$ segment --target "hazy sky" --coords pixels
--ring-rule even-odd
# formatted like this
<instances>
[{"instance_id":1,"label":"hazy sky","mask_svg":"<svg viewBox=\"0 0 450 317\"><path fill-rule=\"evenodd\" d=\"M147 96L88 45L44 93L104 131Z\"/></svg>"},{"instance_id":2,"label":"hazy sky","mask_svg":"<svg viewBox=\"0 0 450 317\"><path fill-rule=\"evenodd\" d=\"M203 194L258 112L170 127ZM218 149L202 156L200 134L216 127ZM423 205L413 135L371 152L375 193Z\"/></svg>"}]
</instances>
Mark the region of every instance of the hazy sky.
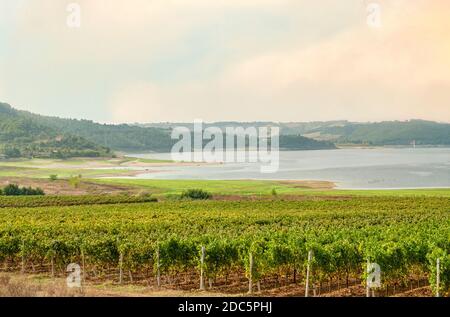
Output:
<instances>
[{"instance_id":1,"label":"hazy sky","mask_svg":"<svg viewBox=\"0 0 450 317\"><path fill-rule=\"evenodd\" d=\"M241 120L303 121L345 119L356 121L402 120L416 118L450 122L450 1L446 0L212 0L83 0L74 1L35 0L0 0L0 99L18 108L49 115L91 119L103 122L134 122L189 121L198 118L208 121ZM74 2L81 6L81 28L67 27L67 5ZM369 26L367 7L372 2L380 4L381 27Z\"/></svg>"}]
</instances>

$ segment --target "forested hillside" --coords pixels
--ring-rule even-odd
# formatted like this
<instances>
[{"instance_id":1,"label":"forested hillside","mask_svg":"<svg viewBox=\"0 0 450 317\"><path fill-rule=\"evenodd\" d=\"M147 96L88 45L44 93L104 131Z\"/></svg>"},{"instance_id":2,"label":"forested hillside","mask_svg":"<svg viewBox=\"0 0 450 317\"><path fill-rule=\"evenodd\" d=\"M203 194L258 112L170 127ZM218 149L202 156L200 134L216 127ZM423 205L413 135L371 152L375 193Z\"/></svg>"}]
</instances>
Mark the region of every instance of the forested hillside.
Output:
<instances>
[{"instance_id":1,"label":"forested hillside","mask_svg":"<svg viewBox=\"0 0 450 317\"><path fill-rule=\"evenodd\" d=\"M179 140L171 140L171 133L172 127L168 126L162 127L148 127L124 124L117 125L109 124L101 124L88 120L66 119L62 118L39 115L24 111L18 111L5 104L3 104L10 114L26 123L24 123L22 131L23 136L27 136L30 132L29 129L36 125L40 125L40 129L45 129L54 138L59 135L66 135L64 139L54 146L61 145L60 143L78 140L79 144L76 146L83 146L82 142L88 142L89 145L94 146L97 144L103 148L108 148L119 151L138 152L150 151L159 152L170 152L174 143ZM335 148L334 143L313 140L297 135L282 136L280 138L280 148L294 150L329 149ZM8 147L11 140L5 137L2 143ZM50 136L43 139L52 139ZM190 127L189 125L181 124L184 126ZM209 141L205 139L205 144ZM91 155L81 155L84 156L93 156ZM70 155L69 152L64 155Z\"/></svg>"},{"instance_id":2,"label":"forested hillside","mask_svg":"<svg viewBox=\"0 0 450 317\"><path fill-rule=\"evenodd\" d=\"M241 126L245 127L252 126L256 127L271 126L279 127L281 135L299 135L321 141L329 141L335 143L366 144L373 145L408 145L415 141L416 145L450 145L450 124L421 120L411 120L407 121L388 121L372 123L358 123L346 121L306 122L221 122L204 124L204 127L215 126L223 128ZM189 126L189 124L161 123L140 125L146 127L171 128L178 125ZM288 138L282 142L293 139Z\"/></svg>"},{"instance_id":3,"label":"forested hillside","mask_svg":"<svg viewBox=\"0 0 450 317\"><path fill-rule=\"evenodd\" d=\"M154 128L143 128L131 125L123 124L118 125L106 124L101 124L88 120L66 119L28 114L30 116L42 122L46 125L65 132L80 136L99 145L110 148L114 150L127 151L167 151L171 149L172 143L169 130Z\"/></svg>"},{"instance_id":4,"label":"forested hillside","mask_svg":"<svg viewBox=\"0 0 450 317\"><path fill-rule=\"evenodd\" d=\"M412 120L403 122L396 121L390 122L368 123L354 123L341 126L320 128L316 130L322 134L331 135L335 135L335 141L342 143L360 143L374 145L407 145L413 142L417 145L450 145L450 124L439 123L421 120Z\"/></svg>"},{"instance_id":5,"label":"forested hillside","mask_svg":"<svg viewBox=\"0 0 450 317\"><path fill-rule=\"evenodd\" d=\"M19 111L4 103L0 103L0 155L4 157L58 157L62 158L78 156L91 157L113 155L112 151L144 152L148 151L161 152L169 152L176 140L172 140L170 135L174 126L182 126L192 128L192 124L163 123L159 124L133 125L123 124L117 125L96 123L89 120L66 119L57 117L43 116L24 111ZM281 133L279 144L281 150L305 150L332 149L336 148L335 143L363 144L374 145L410 145L413 141L417 145L450 145L450 124L441 123L419 120L412 120L403 122L355 123L344 121L297 123L251 122L247 123L235 122L224 122L204 124L203 129L212 126L217 126L223 130L227 127L251 127L276 126L280 128Z\"/></svg>"},{"instance_id":6,"label":"forested hillside","mask_svg":"<svg viewBox=\"0 0 450 317\"><path fill-rule=\"evenodd\" d=\"M44 157L61 158L79 156L92 157L110 155L110 150L104 147L99 146L89 141L82 137L58 130L46 125L41 122L19 112L7 104L0 103L0 155L7 158L22 157Z\"/></svg>"}]
</instances>

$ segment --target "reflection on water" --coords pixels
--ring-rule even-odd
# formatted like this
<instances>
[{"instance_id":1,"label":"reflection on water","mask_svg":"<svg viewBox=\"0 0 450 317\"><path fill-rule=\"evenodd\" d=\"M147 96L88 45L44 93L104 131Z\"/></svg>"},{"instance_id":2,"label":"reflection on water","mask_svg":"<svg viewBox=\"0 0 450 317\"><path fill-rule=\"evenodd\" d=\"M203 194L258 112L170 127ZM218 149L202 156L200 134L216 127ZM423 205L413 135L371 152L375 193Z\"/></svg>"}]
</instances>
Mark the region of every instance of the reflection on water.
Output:
<instances>
[{"instance_id":1,"label":"reflection on water","mask_svg":"<svg viewBox=\"0 0 450 317\"><path fill-rule=\"evenodd\" d=\"M303 151L292 151L280 152L280 167L278 172L271 174L261 174L259 163L235 163L161 167L152 168L153 172L141 174L136 178L151 179L211 179L215 180L244 179L311 180L325 180L335 182L339 188L365 189L370 188L413 188L436 187L450 187L450 148L402 148L377 148L375 149L354 149ZM134 157L158 159L170 159L170 154L166 153L159 154L135 154L129 155ZM155 174L154 170L160 171Z\"/></svg>"}]
</instances>

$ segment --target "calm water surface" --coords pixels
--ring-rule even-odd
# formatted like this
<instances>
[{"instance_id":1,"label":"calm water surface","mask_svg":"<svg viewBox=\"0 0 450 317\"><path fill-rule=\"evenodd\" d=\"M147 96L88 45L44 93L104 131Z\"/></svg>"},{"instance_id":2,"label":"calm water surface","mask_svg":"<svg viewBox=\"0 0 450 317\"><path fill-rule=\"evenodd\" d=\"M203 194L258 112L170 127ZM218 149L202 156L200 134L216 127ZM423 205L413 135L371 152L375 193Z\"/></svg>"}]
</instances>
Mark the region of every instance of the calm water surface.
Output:
<instances>
[{"instance_id":1,"label":"calm water surface","mask_svg":"<svg viewBox=\"0 0 450 317\"><path fill-rule=\"evenodd\" d=\"M259 163L233 163L208 165L159 167L151 168L148 173L142 174L134 178L151 179L195 179L210 180L253 179L296 180L323 180L335 182L338 188L361 189L418 188L450 187L450 148L376 148L374 149L349 149L306 151L290 151L280 152L280 164L278 172L271 174L261 174ZM170 153L153 154L129 154L134 157L158 159L170 159Z\"/></svg>"}]
</instances>

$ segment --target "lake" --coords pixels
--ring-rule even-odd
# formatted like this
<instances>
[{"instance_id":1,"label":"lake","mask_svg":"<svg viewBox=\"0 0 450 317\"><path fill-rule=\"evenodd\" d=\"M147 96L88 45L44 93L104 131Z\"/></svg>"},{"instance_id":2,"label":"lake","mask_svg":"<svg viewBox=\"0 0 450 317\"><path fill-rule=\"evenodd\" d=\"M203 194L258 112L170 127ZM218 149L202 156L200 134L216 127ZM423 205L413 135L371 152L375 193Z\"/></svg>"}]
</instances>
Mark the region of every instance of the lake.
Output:
<instances>
[{"instance_id":1,"label":"lake","mask_svg":"<svg viewBox=\"0 0 450 317\"><path fill-rule=\"evenodd\" d=\"M184 179L217 180L257 179L280 180L323 180L335 182L338 188L347 189L393 189L416 188L450 188L450 148L375 148L371 149L348 149L305 151L280 151L280 164L277 173L267 174L260 173L260 163L199 164L192 166L169 166L150 168L149 172L135 177L145 179ZM130 156L142 158L161 159L170 159L170 153L130 154Z\"/></svg>"}]
</instances>

